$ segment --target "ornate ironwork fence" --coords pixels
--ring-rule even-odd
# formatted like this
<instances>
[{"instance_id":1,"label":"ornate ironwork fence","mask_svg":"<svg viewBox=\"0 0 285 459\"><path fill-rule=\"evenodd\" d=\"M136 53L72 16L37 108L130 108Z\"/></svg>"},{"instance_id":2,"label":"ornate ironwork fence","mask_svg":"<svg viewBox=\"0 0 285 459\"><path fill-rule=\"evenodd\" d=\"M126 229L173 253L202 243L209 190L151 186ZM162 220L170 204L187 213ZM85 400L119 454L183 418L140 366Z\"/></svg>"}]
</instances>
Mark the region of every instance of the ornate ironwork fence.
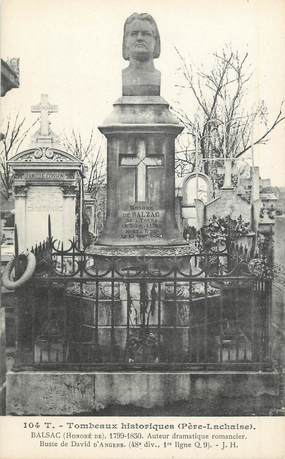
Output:
<instances>
[{"instance_id":1,"label":"ornate ironwork fence","mask_svg":"<svg viewBox=\"0 0 285 459\"><path fill-rule=\"evenodd\" d=\"M21 289L18 311L16 368L51 369L111 369L115 368L146 369L164 368L168 369L269 369L271 365L270 344L271 281L253 273L250 264L241 259L240 252L231 258L226 252L197 253L184 257L104 257L90 254L78 249L75 242L66 250L50 237L46 242L33 249L37 260L36 272L30 284Z\"/></svg>"}]
</instances>

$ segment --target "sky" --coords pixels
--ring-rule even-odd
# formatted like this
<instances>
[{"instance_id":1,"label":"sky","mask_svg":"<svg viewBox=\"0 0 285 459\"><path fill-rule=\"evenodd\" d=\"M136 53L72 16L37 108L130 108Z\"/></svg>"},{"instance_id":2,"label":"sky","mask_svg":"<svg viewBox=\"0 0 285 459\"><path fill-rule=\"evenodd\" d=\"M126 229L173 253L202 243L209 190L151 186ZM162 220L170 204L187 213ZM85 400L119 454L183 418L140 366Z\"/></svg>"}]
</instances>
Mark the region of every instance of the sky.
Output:
<instances>
[{"instance_id":1,"label":"sky","mask_svg":"<svg viewBox=\"0 0 285 459\"><path fill-rule=\"evenodd\" d=\"M160 32L161 42L161 57L154 62L162 75L161 94L172 106L181 95L177 87L179 63L175 48L190 62L196 65L209 63L212 54L228 44L242 52L248 50L252 73L248 96L249 105L263 98L268 108L270 121L278 111L281 102L285 97L285 0L277 0L134 0L2 0L1 25L1 57L20 57L20 88L9 91L2 101L1 113L3 121L10 114L20 113L30 124L37 115L30 113L31 106L39 103L41 93L47 93L51 103L59 106L59 112L50 116L53 130L58 133L69 132L73 128L87 137L92 128L97 129L112 110L112 105L121 95L121 69L127 66L121 52L124 20L134 12L148 12L155 18ZM265 178L269 177L274 185L285 186L285 154L284 149L285 123L272 134L270 144L255 148L255 163L260 166L261 176Z\"/></svg>"}]
</instances>

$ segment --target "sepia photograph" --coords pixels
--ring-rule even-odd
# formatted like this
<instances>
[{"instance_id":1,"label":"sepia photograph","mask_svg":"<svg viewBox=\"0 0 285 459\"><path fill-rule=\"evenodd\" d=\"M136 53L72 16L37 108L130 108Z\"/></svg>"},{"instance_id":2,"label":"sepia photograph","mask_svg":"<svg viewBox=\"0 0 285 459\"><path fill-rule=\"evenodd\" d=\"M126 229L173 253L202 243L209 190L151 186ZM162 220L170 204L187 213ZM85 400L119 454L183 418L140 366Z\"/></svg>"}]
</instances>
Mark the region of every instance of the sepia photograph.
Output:
<instances>
[{"instance_id":1,"label":"sepia photograph","mask_svg":"<svg viewBox=\"0 0 285 459\"><path fill-rule=\"evenodd\" d=\"M133 417L132 425L149 417L196 418L196 424L201 417L236 418L223 429L240 429L239 417L281 417L285 414L284 328L285 286L285 106L284 99L285 3L280 0L182 1L3 0L1 7L1 120L0 137L1 249L0 377L1 417L72 417L73 423L85 416L100 424L100 417ZM176 438L173 433L168 446L173 449Z\"/></svg>"}]
</instances>

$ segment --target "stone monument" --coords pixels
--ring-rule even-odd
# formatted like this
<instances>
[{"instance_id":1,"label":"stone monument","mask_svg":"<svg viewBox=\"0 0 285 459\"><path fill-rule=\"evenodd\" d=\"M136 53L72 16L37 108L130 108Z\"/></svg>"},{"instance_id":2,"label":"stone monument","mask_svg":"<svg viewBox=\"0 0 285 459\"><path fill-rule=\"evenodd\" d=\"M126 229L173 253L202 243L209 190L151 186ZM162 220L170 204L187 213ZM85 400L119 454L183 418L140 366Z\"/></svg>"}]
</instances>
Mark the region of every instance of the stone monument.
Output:
<instances>
[{"instance_id":1,"label":"stone monument","mask_svg":"<svg viewBox=\"0 0 285 459\"><path fill-rule=\"evenodd\" d=\"M69 247L69 240L74 238L76 220L75 211L76 192L78 188L79 174L81 167L81 161L61 149L56 135L51 131L48 115L57 111L57 107L49 104L47 95L42 95L40 104L32 107L32 112L40 114L40 128L33 137L31 148L14 156L9 162L15 174L14 186L15 208L15 220L18 230L19 250L31 249L34 244L44 241L47 235L48 214L51 218L53 238L63 241L64 247Z\"/></svg>"},{"instance_id":2,"label":"stone monument","mask_svg":"<svg viewBox=\"0 0 285 459\"><path fill-rule=\"evenodd\" d=\"M200 172L194 172L187 175L184 179L181 188L181 211L183 226L185 228L189 227L193 227L197 228L201 226L197 220L197 205L203 206L210 200L212 193L212 185L210 180L208 176ZM197 204L198 200L200 202Z\"/></svg>"},{"instance_id":3,"label":"stone monument","mask_svg":"<svg viewBox=\"0 0 285 459\"><path fill-rule=\"evenodd\" d=\"M114 110L99 129L107 139L107 218L104 230L98 241L89 250L98 254L147 255L183 255L187 253L187 248L177 225L175 217L175 137L184 129L169 109L169 105L160 95L160 72L155 69L153 60L160 56L160 40L158 28L153 18L148 14L140 14L134 13L125 21L123 41L123 58L130 63L122 72L122 97L114 103Z\"/></svg>"}]
</instances>

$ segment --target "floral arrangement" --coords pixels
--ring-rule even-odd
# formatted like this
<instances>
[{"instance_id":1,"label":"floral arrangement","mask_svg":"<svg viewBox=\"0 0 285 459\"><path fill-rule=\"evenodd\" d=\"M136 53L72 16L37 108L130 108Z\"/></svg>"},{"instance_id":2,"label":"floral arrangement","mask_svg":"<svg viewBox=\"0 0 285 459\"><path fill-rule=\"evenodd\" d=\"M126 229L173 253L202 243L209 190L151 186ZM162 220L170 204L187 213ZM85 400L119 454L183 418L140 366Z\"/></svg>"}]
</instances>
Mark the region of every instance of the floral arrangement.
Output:
<instances>
[{"instance_id":1,"label":"floral arrangement","mask_svg":"<svg viewBox=\"0 0 285 459\"><path fill-rule=\"evenodd\" d=\"M232 219L230 215L223 217L217 217L213 215L209 222L209 225L203 227L201 231L203 245L204 249L208 250L216 246L225 246L229 248L231 241L235 239L248 234L250 230L250 223L244 221L241 215L236 219Z\"/></svg>"}]
</instances>

